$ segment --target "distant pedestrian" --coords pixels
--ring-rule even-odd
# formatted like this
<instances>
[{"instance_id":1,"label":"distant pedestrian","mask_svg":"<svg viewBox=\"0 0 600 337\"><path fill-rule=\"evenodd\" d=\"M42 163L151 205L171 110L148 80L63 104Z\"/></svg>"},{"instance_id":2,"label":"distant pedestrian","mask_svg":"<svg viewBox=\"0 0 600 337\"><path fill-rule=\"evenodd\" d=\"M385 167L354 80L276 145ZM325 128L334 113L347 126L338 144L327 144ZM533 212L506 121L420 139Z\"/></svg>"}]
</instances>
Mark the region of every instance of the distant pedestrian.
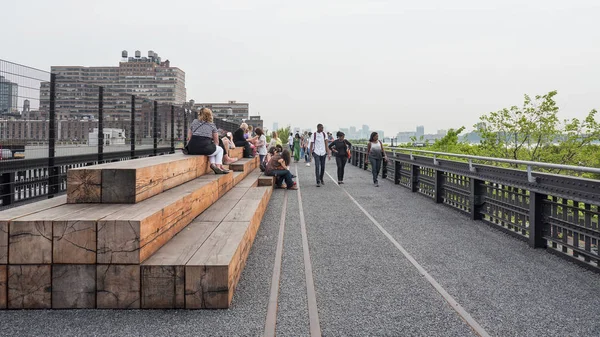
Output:
<instances>
[{"instance_id":1,"label":"distant pedestrian","mask_svg":"<svg viewBox=\"0 0 600 337\"><path fill-rule=\"evenodd\" d=\"M369 141L367 149L367 156L371 167L373 178L374 187L378 187L378 176L382 165L382 161L385 160L387 161L387 158L382 142L379 140L377 132L372 132Z\"/></svg>"},{"instance_id":2,"label":"distant pedestrian","mask_svg":"<svg viewBox=\"0 0 600 337\"><path fill-rule=\"evenodd\" d=\"M345 139L345 134L339 130L336 134L338 138L329 144L329 147L333 152L336 159L337 168L338 184L343 184L345 166L349 158L348 154L352 145L350 142Z\"/></svg>"},{"instance_id":3,"label":"distant pedestrian","mask_svg":"<svg viewBox=\"0 0 600 337\"><path fill-rule=\"evenodd\" d=\"M311 159L311 154L310 152L312 140L312 132L308 132L305 141L305 148L306 146L305 153L305 158L306 166L309 167L310 167Z\"/></svg>"},{"instance_id":4,"label":"distant pedestrian","mask_svg":"<svg viewBox=\"0 0 600 337\"><path fill-rule=\"evenodd\" d=\"M275 153L271 158L267 164L265 174L268 176L276 176L276 187L281 188L284 180L288 190L297 190L298 188L296 184L293 180L293 176L289 169L291 158L290 152L286 149L279 153Z\"/></svg>"},{"instance_id":5,"label":"distant pedestrian","mask_svg":"<svg viewBox=\"0 0 600 337\"><path fill-rule=\"evenodd\" d=\"M324 184L325 161L326 155L330 161L331 155L328 146L328 141L326 133L323 130L323 125L318 123L317 128L317 132L314 133L312 138L311 149L310 151L315 159L315 168L316 182L317 188Z\"/></svg>"},{"instance_id":6,"label":"distant pedestrian","mask_svg":"<svg viewBox=\"0 0 600 337\"><path fill-rule=\"evenodd\" d=\"M292 133L290 131L288 139L288 143L290 151L290 153L293 153L293 144L294 138Z\"/></svg>"},{"instance_id":7,"label":"distant pedestrian","mask_svg":"<svg viewBox=\"0 0 600 337\"><path fill-rule=\"evenodd\" d=\"M300 159L300 145L301 139L299 134L297 132L294 137L293 146L293 150L294 162L297 164Z\"/></svg>"}]
</instances>

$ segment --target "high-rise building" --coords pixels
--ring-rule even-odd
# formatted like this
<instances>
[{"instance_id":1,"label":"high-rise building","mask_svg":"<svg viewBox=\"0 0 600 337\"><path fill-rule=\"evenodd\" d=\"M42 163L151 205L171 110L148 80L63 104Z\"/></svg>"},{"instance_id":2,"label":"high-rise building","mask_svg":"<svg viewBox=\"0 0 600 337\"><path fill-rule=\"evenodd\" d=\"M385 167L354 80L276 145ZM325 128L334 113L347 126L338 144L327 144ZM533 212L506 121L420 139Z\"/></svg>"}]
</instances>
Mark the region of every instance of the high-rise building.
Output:
<instances>
[{"instance_id":1,"label":"high-rise building","mask_svg":"<svg viewBox=\"0 0 600 337\"><path fill-rule=\"evenodd\" d=\"M273 130L271 131L277 131L279 127L277 122L274 122L273 125Z\"/></svg>"},{"instance_id":2,"label":"high-rise building","mask_svg":"<svg viewBox=\"0 0 600 337\"><path fill-rule=\"evenodd\" d=\"M169 59L163 62L154 51L148 51L148 57L142 57L139 51L135 51L135 57L127 57L127 51L122 51L122 60L118 66L103 66L95 67L73 66L52 66L50 71L56 75L56 94L55 105L57 114L76 118L97 114L99 85L104 88L103 108L105 115L116 117L129 117L131 112L129 103L131 95L173 105L181 105L186 101L185 72L176 67L171 67ZM40 110L49 110L49 82L42 82L40 96Z\"/></svg>"},{"instance_id":3,"label":"high-rise building","mask_svg":"<svg viewBox=\"0 0 600 337\"><path fill-rule=\"evenodd\" d=\"M260 116L250 116L245 122L249 125L251 125L254 129L259 128L263 129L264 132L264 130L263 121Z\"/></svg>"},{"instance_id":4,"label":"high-rise building","mask_svg":"<svg viewBox=\"0 0 600 337\"><path fill-rule=\"evenodd\" d=\"M241 123L244 119L245 120L249 118L249 103L239 103L235 101L230 101L226 103L194 103L194 109L207 108L211 109L213 113L213 118L221 119L237 123Z\"/></svg>"},{"instance_id":5,"label":"high-rise building","mask_svg":"<svg viewBox=\"0 0 600 337\"><path fill-rule=\"evenodd\" d=\"M17 108L18 100L18 84L10 81L3 76L0 76L0 115L10 114L18 112Z\"/></svg>"},{"instance_id":6,"label":"high-rise building","mask_svg":"<svg viewBox=\"0 0 600 337\"><path fill-rule=\"evenodd\" d=\"M416 137L418 138L424 135L424 126L417 126L416 129Z\"/></svg>"}]
</instances>

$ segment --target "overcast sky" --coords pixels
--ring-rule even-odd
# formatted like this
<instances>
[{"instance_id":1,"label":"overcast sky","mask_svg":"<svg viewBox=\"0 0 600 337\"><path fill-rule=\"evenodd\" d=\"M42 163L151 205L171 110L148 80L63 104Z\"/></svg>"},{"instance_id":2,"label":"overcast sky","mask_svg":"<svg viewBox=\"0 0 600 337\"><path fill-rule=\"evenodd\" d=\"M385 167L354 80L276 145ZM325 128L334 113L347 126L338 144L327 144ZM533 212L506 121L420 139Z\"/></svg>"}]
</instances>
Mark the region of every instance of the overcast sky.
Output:
<instances>
[{"instance_id":1,"label":"overcast sky","mask_svg":"<svg viewBox=\"0 0 600 337\"><path fill-rule=\"evenodd\" d=\"M463 126L471 128L483 113L522 103L523 94L543 94L556 89L562 117L584 117L592 108L600 108L600 0L522 0L482 1L477 0L395 1L338 0L167 1L105 1L30 0L2 2L0 58L47 70L53 65L118 65L121 50L146 52L152 50L186 72L187 97L198 102L219 102L231 100L250 103L251 114L261 114L268 129L275 122L306 128L323 122L332 132L339 127L368 125L373 129L383 129L387 135L424 125L426 133Z\"/></svg>"}]
</instances>

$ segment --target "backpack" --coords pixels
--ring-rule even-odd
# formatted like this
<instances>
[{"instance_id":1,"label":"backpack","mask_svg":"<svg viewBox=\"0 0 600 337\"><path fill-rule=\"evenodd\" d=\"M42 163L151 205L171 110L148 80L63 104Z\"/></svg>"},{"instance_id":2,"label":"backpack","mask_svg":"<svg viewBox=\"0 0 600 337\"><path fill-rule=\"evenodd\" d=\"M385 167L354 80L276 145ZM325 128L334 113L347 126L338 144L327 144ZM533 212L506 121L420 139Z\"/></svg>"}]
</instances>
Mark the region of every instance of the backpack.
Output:
<instances>
[{"instance_id":1,"label":"backpack","mask_svg":"<svg viewBox=\"0 0 600 337\"><path fill-rule=\"evenodd\" d=\"M313 134L313 143L317 142L316 141L316 136L317 132L316 132L314 133ZM323 131L324 140L328 140L327 137L326 133Z\"/></svg>"}]
</instances>

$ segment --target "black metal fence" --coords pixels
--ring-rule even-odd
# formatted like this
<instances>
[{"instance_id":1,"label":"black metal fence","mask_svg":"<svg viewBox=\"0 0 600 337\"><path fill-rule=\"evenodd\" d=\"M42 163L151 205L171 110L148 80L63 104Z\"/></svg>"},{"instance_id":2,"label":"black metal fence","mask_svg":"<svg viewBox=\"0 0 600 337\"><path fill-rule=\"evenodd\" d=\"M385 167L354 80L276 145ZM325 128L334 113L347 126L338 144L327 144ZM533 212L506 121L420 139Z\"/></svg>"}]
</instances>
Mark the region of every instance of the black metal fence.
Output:
<instances>
[{"instance_id":1,"label":"black metal fence","mask_svg":"<svg viewBox=\"0 0 600 337\"><path fill-rule=\"evenodd\" d=\"M166 104L136 95L125 94L117 84L111 83L101 86L69 81L56 74L6 61L0 60L0 210L41 198L50 197L66 191L66 174L69 168L171 153L184 145L188 128L196 113L187 107ZM234 131L238 124L215 119L217 127L226 131Z\"/></svg>"},{"instance_id":2,"label":"black metal fence","mask_svg":"<svg viewBox=\"0 0 600 337\"><path fill-rule=\"evenodd\" d=\"M600 256L598 248L600 241L599 217L600 213L600 181L569 176L519 170L487 165L462 162L394 152L389 161L387 178L398 184L441 204L451 207L471 217L472 220L479 220L528 243L532 248L544 248L553 253L594 271L600 272ZM369 167L365 146L357 146L352 149L351 163L368 171Z\"/></svg>"}]
</instances>

